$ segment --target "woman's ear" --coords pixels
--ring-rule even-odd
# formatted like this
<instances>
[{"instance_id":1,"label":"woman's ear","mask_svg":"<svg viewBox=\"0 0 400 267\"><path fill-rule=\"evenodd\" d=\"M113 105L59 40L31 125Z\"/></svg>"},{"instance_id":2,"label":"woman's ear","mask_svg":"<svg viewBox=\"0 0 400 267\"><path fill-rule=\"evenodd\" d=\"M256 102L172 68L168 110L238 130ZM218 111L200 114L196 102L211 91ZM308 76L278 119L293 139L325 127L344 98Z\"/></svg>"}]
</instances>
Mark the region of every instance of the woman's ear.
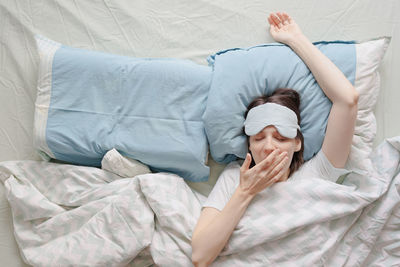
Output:
<instances>
[{"instance_id":1,"label":"woman's ear","mask_svg":"<svg viewBox=\"0 0 400 267\"><path fill-rule=\"evenodd\" d=\"M301 139L297 137L295 139L295 147L296 145L295 150L295 152L297 152L301 150Z\"/></svg>"}]
</instances>

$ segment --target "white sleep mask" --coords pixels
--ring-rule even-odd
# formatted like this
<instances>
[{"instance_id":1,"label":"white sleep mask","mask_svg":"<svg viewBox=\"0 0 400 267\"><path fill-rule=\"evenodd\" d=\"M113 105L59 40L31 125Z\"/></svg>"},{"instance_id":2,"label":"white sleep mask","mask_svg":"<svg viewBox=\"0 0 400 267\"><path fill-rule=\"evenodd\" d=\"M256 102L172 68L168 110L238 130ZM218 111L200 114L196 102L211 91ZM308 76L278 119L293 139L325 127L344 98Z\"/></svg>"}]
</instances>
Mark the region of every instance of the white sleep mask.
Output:
<instances>
[{"instance_id":1,"label":"white sleep mask","mask_svg":"<svg viewBox=\"0 0 400 267\"><path fill-rule=\"evenodd\" d=\"M275 126L279 133L283 136L289 138L295 138L297 135L297 130L300 128L297 122L297 117L295 112L285 106L273 103L268 103L254 107L250 110L244 123L245 132L248 136L252 136L257 134L267 126L271 125Z\"/></svg>"}]
</instances>

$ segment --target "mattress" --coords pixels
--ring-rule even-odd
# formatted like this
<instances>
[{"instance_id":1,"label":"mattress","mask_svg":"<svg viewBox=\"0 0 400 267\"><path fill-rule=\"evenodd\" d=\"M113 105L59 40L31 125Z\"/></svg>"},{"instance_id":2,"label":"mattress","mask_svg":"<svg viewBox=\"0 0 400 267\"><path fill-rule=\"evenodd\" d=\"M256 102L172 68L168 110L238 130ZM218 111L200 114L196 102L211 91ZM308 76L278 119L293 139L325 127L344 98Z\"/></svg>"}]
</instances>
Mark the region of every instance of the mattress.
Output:
<instances>
[{"instance_id":1,"label":"mattress","mask_svg":"<svg viewBox=\"0 0 400 267\"><path fill-rule=\"evenodd\" d=\"M375 110L377 122L377 134L374 145L380 144L384 138L400 135L400 124L398 120L400 112L397 102L400 98L400 76L396 74L400 68L400 54L396 50L400 45L400 2L393 0L376 1L368 0L359 1L345 0L333 2L325 0L321 1L306 0L302 1L232 1L220 0L186 1L182 0L164 1L145 0L63 1L50 0L38 1L16 0L3 0L0 4L0 37L1 41L0 64L0 161L12 160L41 159L33 147L33 125L34 103L36 98L37 74L39 58L35 45L34 34L41 34L66 45L127 56L144 57L168 57L188 59L200 64L207 65L206 57L218 51L234 47L247 47L262 43L274 42L268 33L267 14L274 11L285 11L294 17L311 41L330 40L356 40L360 41L381 36L392 36L391 43L380 68L381 78L381 90ZM0 257L4 266L24 266L12 235L13 231L10 210L4 196L3 184L0 184ZM194 189L207 196L224 166L216 163L210 158L208 162L211 170L210 181L202 183L188 183Z\"/></svg>"}]
</instances>

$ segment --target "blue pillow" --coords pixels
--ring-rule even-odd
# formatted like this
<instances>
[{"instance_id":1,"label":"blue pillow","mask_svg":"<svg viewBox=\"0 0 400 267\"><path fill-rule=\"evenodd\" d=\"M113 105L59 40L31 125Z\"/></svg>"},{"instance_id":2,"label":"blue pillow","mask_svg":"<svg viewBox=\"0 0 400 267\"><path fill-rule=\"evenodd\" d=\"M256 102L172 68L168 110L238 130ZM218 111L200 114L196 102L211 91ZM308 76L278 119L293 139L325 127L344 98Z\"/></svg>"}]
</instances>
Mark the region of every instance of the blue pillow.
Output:
<instances>
[{"instance_id":1,"label":"blue pillow","mask_svg":"<svg viewBox=\"0 0 400 267\"><path fill-rule=\"evenodd\" d=\"M42 155L71 163L90 166L100 166L102 158L106 152L114 148L123 155L140 161L149 166L154 171L163 171L175 173L190 181L204 181L208 179L209 169L205 164L208 146L202 119L210 86L212 71L210 67L199 65L187 60L152 58L134 58L68 47L37 35L37 41L41 58L39 72L38 94L35 111L35 145Z\"/></svg>"},{"instance_id":2,"label":"blue pillow","mask_svg":"<svg viewBox=\"0 0 400 267\"><path fill-rule=\"evenodd\" d=\"M244 114L248 105L255 97L272 94L276 88L291 88L299 92L301 99L300 111L301 119L301 128L304 138L304 159L308 160L320 150L324 138L327 121L331 106L331 102L325 95L304 63L288 46L276 43L255 46L246 49L238 48L230 49L219 52L208 58L209 63L213 68L213 77L205 111L203 118L212 156L217 162L227 163L238 158L244 158L248 150L245 136L242 131L244 119ZM356 65L356 54L354 42L333 41L335 42L319 42L315 45L336 64L350 81L354 84Z\"/></svg>"}]
</instances>

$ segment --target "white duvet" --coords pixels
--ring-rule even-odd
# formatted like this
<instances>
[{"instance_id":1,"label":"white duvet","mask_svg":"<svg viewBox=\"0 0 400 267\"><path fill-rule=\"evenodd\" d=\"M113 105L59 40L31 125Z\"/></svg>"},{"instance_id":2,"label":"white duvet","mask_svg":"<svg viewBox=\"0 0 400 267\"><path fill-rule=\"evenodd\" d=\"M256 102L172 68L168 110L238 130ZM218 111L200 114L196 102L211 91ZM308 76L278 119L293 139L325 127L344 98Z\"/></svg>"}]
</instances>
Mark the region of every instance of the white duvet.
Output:
<instances>
[{"instance_id":1,"label":"white duvet","mask_svg":"<svg viewBox=\"0 0 400 267\"><path fill-rule=\"evenodd\" d=\"M29 264L36 266L145 266L153 264L161 266L191 266L191 235L198 218L204 197L191 190L184 180L176 175L164 173L127 176L136 174L137 166L121 163L111 156L103 161L108 171L96 168L32 161L10 161L0 163L0 177L5 185L7 198L11 206L16 239L24 260ZM400 150L400 135L382 143L369 158L357 163L358 169L347 176L341 185L314 177L307 180L280 183L270 188L267 194L260 194L249 207L231 237L228 244L213 264L219 266L400 266L400 176L399 172Z\"/></svg>"}]
</instances>

